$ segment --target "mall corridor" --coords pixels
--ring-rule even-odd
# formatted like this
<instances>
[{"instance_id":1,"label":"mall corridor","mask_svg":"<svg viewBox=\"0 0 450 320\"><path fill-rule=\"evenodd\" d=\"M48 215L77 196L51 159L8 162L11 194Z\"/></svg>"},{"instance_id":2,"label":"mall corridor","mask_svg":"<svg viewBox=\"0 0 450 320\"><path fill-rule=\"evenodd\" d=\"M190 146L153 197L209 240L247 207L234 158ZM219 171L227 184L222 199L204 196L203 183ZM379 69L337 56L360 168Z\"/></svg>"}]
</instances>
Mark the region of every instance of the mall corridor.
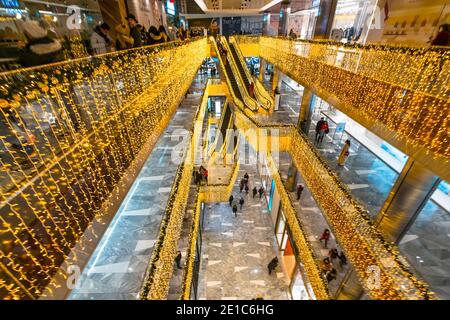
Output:
<instances>
[{"instance_id":1,"label":"mall corridor","mask_svg":"<svg viewBox=\"0 0 450 320\"><path fill-rule=\"evenodd\" d=\"M245 299L250 300L261 296L266 300L289 299L287 280L281 263L273 273L269 276L267 265L276 256L281 262L281 258L278 254L278 247L272 231L273 227L265 196L260 198L258 193L254 198L251 191L255 186L259 189L261 185L260 178L253 165L246 165L241 163L238 178L233 189L234 202L238 207L237 217L235 216L229 203L214 203L206 205L205 225L203 234L202 255L199 284L199 299ZM245 173L249 174L249 185L250 191L247 195L245 191L239 192L239 184ZM241 210L239 203L241 196L245 201Z\"/></svg>"}]
</instances>

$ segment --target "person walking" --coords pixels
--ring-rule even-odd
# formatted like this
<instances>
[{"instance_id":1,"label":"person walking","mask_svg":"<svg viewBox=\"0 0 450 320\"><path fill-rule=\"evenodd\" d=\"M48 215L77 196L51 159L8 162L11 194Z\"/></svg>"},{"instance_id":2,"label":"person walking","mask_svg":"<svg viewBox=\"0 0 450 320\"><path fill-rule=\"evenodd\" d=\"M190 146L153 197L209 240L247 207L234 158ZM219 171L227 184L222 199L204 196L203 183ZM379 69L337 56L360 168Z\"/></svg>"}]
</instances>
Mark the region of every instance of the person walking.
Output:
<instances>
[{"instance_id":1,"label":"person walking","mask_svg":"<svg viewBox=\"0 0 450 320\"><path fill-rule=\"evenodd\" d=\"M242 180L240 182L240 191L241 193L244 188L245 182L246 181Z\"/></svg>"},{"instance_id":2,"label":"person walking","mask_svg":"<svg viewBox=\"0 0 450 320\"><path fill-rule=\"evenodd\" d=\"M315 132L315 143L317 143L321 128L322 128L322 124L325 122L324 117L320 117L322 118L316 123Z\"/></svg>"},{"instance_id":3,"label":"person walking","mask_svg":"<svg viewBox=\"0 0 450 320\"><path fill-rule=\"evenodd\" d=\"M347 139L345 142L338 159L338 165L340 166L344 166L345 162L347 159L350 153L349 149L350 149L351 144L350 140Z\"/></svg>"},{"instance_id":4,"label":"person walking","mask_svg":"<svg viewBox=\"0 0 450 320\"><path fill-rule=\"evenodd\" d=\"M323 141L325 135L329 133L329 126L327 120L324 120L321 125L321 127L319 131L318 144L321 144Z\"/></svg>"},{"instance_id":5,"label":"person walking","mask_svg":"<svg viewBox=\"0 0 450 320\"><path fill-rule=\"evenodd\" d=\"M252 191L253 195L253 199L255 197L258 192L257 188L255 187L257 186L255 186Z\"/></svg>"},{"instance_id":6,"label":"person walking","mask_svg":"<svg viewBox=\"0 0 450 320\"><path fill-rule=\"evenodd\" d=\"M330 271L327 273L326 278L328 282L328 283L337 278L337 272L335 268L332 268L331 271Z\"/></svg>"},{"instance_id":7,"label":"person walking","mask_svg":"<svg viewBox=\"0 0 450 320\"><path fill-rule=\"evenodd\" d=\"M137 26L138 23L135 16L132 14L131 14L127 16L126 19L128 22L130 29L130 35L133 39L133 48L141 47L143 43L142 42L142 37L141 32Z\"/></svg>"},{"instance_id":8,"label":"person walking","mask_svg":"<svg viewBox=\"0 0 450 320\"><path fill-rule=\"evenodd\" d=\"M338 258L338 252L336 248L332 248L334 249L330 249L329 252L329 256L331 259L332 260Z\"/></svg>"},{"instance_id":9,"label":"person walking","mask_svg":"<svg viewBox=\"0 0 450 320\"><path fill-rule=\"evenodd\" d=\"M234 204L232 208L232 210L235 215L235 217L237 217L237 213L238 209L236 204Z\"/></svg>"},{"instance_id":10,"label":"person walking","mask_svg":"<svg viewBox=\"0 0 450 320\"><path fill-rule=\"evenodd\" d=\"M264 192L264 188L261 186L258 191L259 193L259 198L261 199Z\"/></svg>"},{"instance_id":11,"label":"person walking","mask_svg":"<svg viewBox=\"0 0 450 320\"><path fill-rule=\"evenodd\" d=\"M110 26L106 23L105 22L100 25L96 26L90 38L90 43L94 54L101 54L106 53L111 49L113 45L113 41L109 35Z\"/></svg>"},{"instance_id":12,"label":"person walking","mask_svg":"<svg viewBox=\"0 0 450 320\"><path fill-rule=\"evenodd\" d=\"M278 259L279 258L275 257L269 262L268 267L268 272L270 276L272 272L272 270L273 272L278 265Z\"/></svg>"},{"instance_id":13,"label":"person walking","mask_svg":"<svg viewBox=\"0 0 450 320\"><path fill-rule=\"evenodd\" d=\"M298 185L297 186L296 192L297 196L297 200L300 200L301 195L303 190L304 190L304 186L301 184L300 184Z\"/></svg>"},{"instance_id":14,"label":"person walking","mask_svg":"<svg viewBox=\"0 0 450 320\"><path fill-rule=\"evenodd\" d=\"M331 262L329 257L325 257L322 261L322 266L321 264L322 271L326 274L331 271L333 267L332 262Z\"/></svg>"},{"instance_id":15,"label":"person walking","mask_svg":"<svg viewBox=\"0 0 450 320\"><path fill-rule=\"evenodd\" d=\"M175 259L176 264L178 269L181 269L181 260L182 256L181 251L177 251L177 255Z\"/></svg>"},{"instance_id":16,"label":"person walking","mask_svg":"<svg viewBox=\"0 0 450 320\"><path fill-rule=\"evenodd\" d=\"M321 238L319 239L320 243L323 239L325 243L325 248L327 248L327 244L330 237L330 233L329 229L325 229L322 234Z\"/></svg>"},{"instance_id":17,"label":"person walking","mask_svg":"<svg viewBox=\"0 0 450 320\"><path fill-rule=\"evenodd\" d=\"M247 184L249 180L249 176L248 173L245 173L244 175L244 179L246 182Z\"/></svg>"},{"instance_id":18,"label":"person walking","mask_svg":"<svg viewBox=\"0 0 450 320\"><path fill-rule=\"evenodd\" d=\"M246 183L244 188L246 193L248 194L249 192L249 188L248 183Z\"/></svg>"},{"instance_id":19,"label":"person walking","mask_svg":"<svg viewBox=\"0 0 450 320\"><path fill-rule=\"evenodd\" d=\"M339 262L340 266L342 267L347 264L347 260L343 252L341 251L339 255L338 254Z\"/></svg>"},{"instance_id":20,"label":"person walking","mask_svg":"<svg viewBox=\"0 0 450 320\"><path fill-rule=\"evenodd\" d=\"M241 211L242 209L242 208L244 204L245 201L244 200L242 196L239 201Z\"/></svg>"},{"instance_id":21,"label":"person walking","mask_svg":"<svg viewBox=\"0 0 450 320\"><path fill-rule=\"evenodd\" d=\"M205 185L209 184L208 183L208 171L206 168L203 173L203 178L205 182Z\"/></svg>"},{"instance_id":22,"label":"person walking","mask_svg":"<svg viewBox=\"0 0 450 320\"><path fill-rule=\"evenodd\" d=\"M234 198L233 195L230 195L229 199L229 203L230 207L232 206Z\"/></svg>"}]
</instances>

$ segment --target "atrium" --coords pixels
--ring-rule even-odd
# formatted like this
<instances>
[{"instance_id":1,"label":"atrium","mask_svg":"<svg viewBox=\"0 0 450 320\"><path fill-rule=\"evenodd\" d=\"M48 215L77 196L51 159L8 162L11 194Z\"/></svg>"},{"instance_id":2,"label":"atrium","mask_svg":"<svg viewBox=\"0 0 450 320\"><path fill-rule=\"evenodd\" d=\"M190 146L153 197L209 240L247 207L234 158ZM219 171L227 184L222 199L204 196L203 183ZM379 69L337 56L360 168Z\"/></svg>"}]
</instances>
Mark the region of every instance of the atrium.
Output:
<instances>
[{"instance_id":1,"label":"atrium","mask_svg":"<svg viewBox=\"0 0 450 320\"><path fill-rule=\"evenodd\" d=\"M0 197L0 300L450 300L450 1L444 0L13 0L0 2Z\"/></svg>"}]
</instances>

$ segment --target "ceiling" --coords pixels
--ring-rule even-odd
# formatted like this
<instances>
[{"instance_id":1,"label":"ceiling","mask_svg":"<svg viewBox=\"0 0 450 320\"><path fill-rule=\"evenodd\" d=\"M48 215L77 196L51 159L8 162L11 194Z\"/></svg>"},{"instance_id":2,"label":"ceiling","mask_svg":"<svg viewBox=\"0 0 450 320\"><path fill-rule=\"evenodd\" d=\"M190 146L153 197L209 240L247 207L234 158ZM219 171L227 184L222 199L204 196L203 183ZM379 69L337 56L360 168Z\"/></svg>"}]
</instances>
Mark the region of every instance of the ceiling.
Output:
<instances>
[{"instance_id":1,"label":"ceiling","mask_svg":"<svg viewBox=\"0 0 450 320\"><path fill-rule=\"evenodd\" d=\"M312 0L291 0L291 6L290 4L291 9L291 13L298 12L296 11L304 10L310 8L312 4ZM267 11L271 13L279 13L281 9L281 3L280 3L273 6L269 9Z\"/></svg>"},{"instance_id":2,"label":"ceiling","mask_svg":"<svg viewBox=\"0 0 450 320\"><path fill-rule=\"evenodd\" d=\"M279 13L281 8L281 0L187 0L188 11L192 11L193 7L198 8L195 13L199 13L198 11L208 14L215 14L213 13L224 14L228 13L245 15L254 14L258 14L264 12ZM312 0L291 0L291 11L292 13L297 11L306 9L310 7Z\"/></svg>"}]
</instances>

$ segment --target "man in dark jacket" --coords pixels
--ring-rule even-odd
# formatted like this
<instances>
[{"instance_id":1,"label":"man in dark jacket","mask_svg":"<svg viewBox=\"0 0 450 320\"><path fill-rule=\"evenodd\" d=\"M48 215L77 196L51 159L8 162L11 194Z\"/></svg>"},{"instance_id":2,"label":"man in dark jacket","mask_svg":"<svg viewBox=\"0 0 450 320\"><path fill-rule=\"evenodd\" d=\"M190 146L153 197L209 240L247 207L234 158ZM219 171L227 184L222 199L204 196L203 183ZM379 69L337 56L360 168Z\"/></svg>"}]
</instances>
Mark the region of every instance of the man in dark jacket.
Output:
<instances>
[{"instance_id":1,"label":"man in dark jacket","mask_svg":"<svg viewBox=\"0 0 450 320\"><path fill-rule=\"evenodd\" d=\"M139 30L137 21L134 15L130 14L130 15L125 18L128 20L128 21L130 29L130 36L134 39L133 48L140 47L142 46L142 38L141 31Z\"/></svg>"},{"instance_id":2,"label":"man in dark jacket","mask_svg":"<svg viewBox=\"0 0 450 320\"><path fill-rule=\"evenodd\" d=\"M315 135L315 141L317 144L318 140L318 139L322 126L325 122L324 117L320 117L322 118L317 122L315 130L316 134Z\"/></svg>"}]
</instances>

